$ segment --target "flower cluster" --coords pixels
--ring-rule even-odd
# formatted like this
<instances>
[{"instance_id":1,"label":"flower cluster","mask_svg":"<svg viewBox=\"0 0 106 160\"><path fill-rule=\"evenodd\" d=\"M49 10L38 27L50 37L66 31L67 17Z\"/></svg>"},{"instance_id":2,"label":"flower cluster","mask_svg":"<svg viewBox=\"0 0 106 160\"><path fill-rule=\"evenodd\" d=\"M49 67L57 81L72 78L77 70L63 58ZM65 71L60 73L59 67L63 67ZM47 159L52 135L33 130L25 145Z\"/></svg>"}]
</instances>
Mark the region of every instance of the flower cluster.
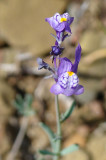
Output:
<instances>
[{"instance_id":1,"label":"flower cluster","mask_svg":"<svg viewBox=\"0 0 106 160\"><path fill-rule=\"evenodd\" d=\"M41 68L47 69L52 73L52 77L53 77L56 83L51 87L50 91L56 95L61 94L63 94L67 96L71 96L73 94L78 95L83 93L84 91L84 87L81 85L79 85L79 80L77 74L78 65L80 61L81 55L81 47L79 43L77 47L76 48L75 55L75 59L74 64L67 58L66 57L62 58L60 58L60 54L61 56L62 52L64 49L65 48L61 47L61 43L63 42L66 37L70 36L71 32L70 26L74 19L74 17L70 17L68 13L65 13L61 15L58 13L56 13L53 17L47 18L45 19L56 32L56 37L54 34L53 36L55 37L56 41L55 40L55 45L51 47L52 49L50 53L52 55L53 55L54 68L52 68L40 58L37 59L38 65L39 63L39 68L37 69L43 69ZM57 64L57 60L58 62L60 64Z\"/></svg>"}]
</instances>

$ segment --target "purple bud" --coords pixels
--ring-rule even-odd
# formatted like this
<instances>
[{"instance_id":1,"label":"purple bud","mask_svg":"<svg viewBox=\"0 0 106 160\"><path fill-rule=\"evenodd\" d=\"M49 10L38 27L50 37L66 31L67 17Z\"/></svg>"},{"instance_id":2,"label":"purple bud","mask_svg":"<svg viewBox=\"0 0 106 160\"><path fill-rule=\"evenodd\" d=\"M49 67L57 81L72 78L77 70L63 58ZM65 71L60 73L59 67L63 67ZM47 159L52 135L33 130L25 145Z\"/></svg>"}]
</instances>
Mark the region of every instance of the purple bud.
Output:
<instances>
[{"instance_id":1,"label":"purple bud","mask_svg":"<svg viewBox=\"0 0 106 160\"><path fill-rule=\"evenodd\" d=\"M52 51L49 53L52 55L57 56L61 54L64 49L63 47L56 46L52 46Z\"/></svg>"}]
</instances>

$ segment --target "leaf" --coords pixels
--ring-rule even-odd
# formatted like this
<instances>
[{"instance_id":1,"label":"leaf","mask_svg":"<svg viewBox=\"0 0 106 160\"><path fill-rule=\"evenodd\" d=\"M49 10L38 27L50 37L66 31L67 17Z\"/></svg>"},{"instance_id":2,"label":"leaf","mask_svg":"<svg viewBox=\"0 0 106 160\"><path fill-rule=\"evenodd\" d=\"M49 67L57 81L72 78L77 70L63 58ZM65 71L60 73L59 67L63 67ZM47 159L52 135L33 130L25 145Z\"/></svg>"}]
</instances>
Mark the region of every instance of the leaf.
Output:
<instances>
[{"instance_id":1,"label":"leaf","mask_svg":"<svg viewBox=\"0 0 106 160\"><path fill-rule=\"evenodd\" d=\"M16 95L16 100L19 104L23 104L23 99L21 95L19 94Z\"/></svg>"},{"instance_id":2,"label":"leaf","mask_svg":"<svg viewBox=\"0 0 106 160\"><path fill-rule=\"evenodd\" d=\"M62 150L61 149L60 155L63 156L70 153L75 151L79 149L79 146L76 144L74 144L70 146Z\"/></svg>"},{"instance_id":3,"label":"leaf","mask_svg":"<svg viewBox=\"0 0 106 160\"><path fill-rule=\"evenodd\" d=\"M40 153L44 155L50 155L54 156L58 154L51 152L47 150L39 150Z\"/></svg>"},{"instance_id":4,"label":"leaf","mask_svg":"<svg viewBox=\"0 0 106 160\"><path fill-rule=\"evenodd\" d=\"M18 94L16 97L16 98L13 102L13 104L17 109L19 113L25 116L31 116L35 114L35 112L31 107L33 106L31 106L33 99L32 95L28 94L25 95L25 98L22 98L22 96Z\"/></svg>"},{"instance_id":5,"label":"leaf","mask_svg":"<svg viewBox=\"0 0 106 160\"><path fill-rule=\"evenodd\" d=\"M38 124L42 127L47 134L49 138L51 145L53 150L55 150L55 142L54 141L55 135L51 129L45 124L43 123Z\"/></svg>"},{"instance_id":6,"label":"leaf","mask_svg":"<svg viewBox=\"0 0 106 160\"><path fill-rule=\"evenodd\" d=\"M69 118L69 117L72 113L76 105L75 101L74 101L71 106L66 112L61 115L60 120L61 124L63 122L68 118Z\"/></svg>"},{"instance_id":7,"label":"leaf","mask_svg":"<svg viewBox=\"0 0 106 160\"><path fill-rule=\"evenodd\" d=\"M21 109L21 105L18 103L16 102L18 101L13 101L13 105L18 109Z\"/></svg>"},{"instance_id":8,"label":"leaf","mask_svg":"<svg viewBox=\"0 0 106 160\"><path fill-rule=\"evenodd\" d=\"M26 94L25 97L24 101L28 108L29 107L30 108L32 104L33 100L33 99L32 95L28 94Z\"/></svg>"}]
</instances>

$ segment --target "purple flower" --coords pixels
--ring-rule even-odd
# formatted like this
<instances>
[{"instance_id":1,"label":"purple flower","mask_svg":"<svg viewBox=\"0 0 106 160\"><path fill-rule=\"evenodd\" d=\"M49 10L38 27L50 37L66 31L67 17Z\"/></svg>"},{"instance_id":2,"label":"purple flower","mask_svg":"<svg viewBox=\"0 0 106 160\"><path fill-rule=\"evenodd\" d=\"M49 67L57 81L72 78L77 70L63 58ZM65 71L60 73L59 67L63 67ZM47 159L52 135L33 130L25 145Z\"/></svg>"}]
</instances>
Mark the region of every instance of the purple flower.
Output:
<instances>
[{"instance_id":1,"label":"purple flower","mask_svg":"<svg viewBox=\"0 0 106 160\"><path fill-rule=\"evenodd\" d=\"M52 51L50 53L51 55L56 56L60 55L64 49L63 47L60 47L56 45L54 46L52 46Z\"/></svg>"},{"instance_id":2,"label":"purple flower","mask_svg":"<svg viewBox=\"0 0 106 160\"><path fill-rule=\"evenodd\" d=\"M58 13L57 13L52 17L44 19L51 25L51 27L57 32L64 32L65 31L71 33L71 31L70 26L74 19L74 17L70 17L68 13L65 13L61 15Z\"/></svg>"},{"instance_id":3,"label":"purple flower","mask_svg":"<svg viewBox=\"0 0 106 160\"><path fill-rule=\"evenodd\" d=\"M54 84L51 88L51 92L57 95L59 94L63 94L67 96L71 96L73 94L78 95L83 93L84 91L84 87L81 85L79 85L79 80L77 74L76 75L78 66L81 56L81 47L79 44L76 49L75 56L75 61L73 65L72 63L69 59L65 57L66 58L61 58L60 60L60 64L58 68L57 75L58 79L57 77L56 84Z\"/></svg>"}]
</instances>

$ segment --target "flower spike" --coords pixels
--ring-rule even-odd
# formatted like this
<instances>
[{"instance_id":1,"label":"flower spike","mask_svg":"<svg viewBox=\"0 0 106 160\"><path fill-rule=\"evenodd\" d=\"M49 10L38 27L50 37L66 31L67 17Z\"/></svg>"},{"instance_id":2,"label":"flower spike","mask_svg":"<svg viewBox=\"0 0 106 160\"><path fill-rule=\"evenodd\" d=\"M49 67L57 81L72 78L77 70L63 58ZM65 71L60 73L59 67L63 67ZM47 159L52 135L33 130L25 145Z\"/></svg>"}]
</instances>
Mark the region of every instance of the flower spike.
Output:
<instances>
[{"instance_id":1,"label":"flower spike","mask_svg":"<svg viewBox=\"0 0 106 160\"><path fill-rule=\"evenodd\" d=\"M62 58L59 57L62 53L64 49L61 45L62 41L64 41L65 38L69 36L69 32L71 35L71 31L70 26L74 19L74 17L70 17L68 13L65 13L61 15L58 13L56 13L53 17L47 18L45 19L56 32L56 36L52 34L52 36L56 39L55 44L55 45L51 47L52 49L50 53L53 57L52 62L54 62L54 68L52 68L40 58L37 59L37 61L39 65L38 69L43 69L41 68L48 69L51 73L52 71L52 75L51 75L54 79L56 83L52 86L50 90L51 92L52 93L56 95L61 94L63 94L67 96L76 95L82 94L84 91L84 87L81 85L79 85L79 79L77 75L78 64L79 64L81 57L81 47L79 43L77 47L76 46L75 55L75 59L74 64L67 58L66 57ZM58 59L57 57L58 55Z\"/></svg>"}]
</instances>

